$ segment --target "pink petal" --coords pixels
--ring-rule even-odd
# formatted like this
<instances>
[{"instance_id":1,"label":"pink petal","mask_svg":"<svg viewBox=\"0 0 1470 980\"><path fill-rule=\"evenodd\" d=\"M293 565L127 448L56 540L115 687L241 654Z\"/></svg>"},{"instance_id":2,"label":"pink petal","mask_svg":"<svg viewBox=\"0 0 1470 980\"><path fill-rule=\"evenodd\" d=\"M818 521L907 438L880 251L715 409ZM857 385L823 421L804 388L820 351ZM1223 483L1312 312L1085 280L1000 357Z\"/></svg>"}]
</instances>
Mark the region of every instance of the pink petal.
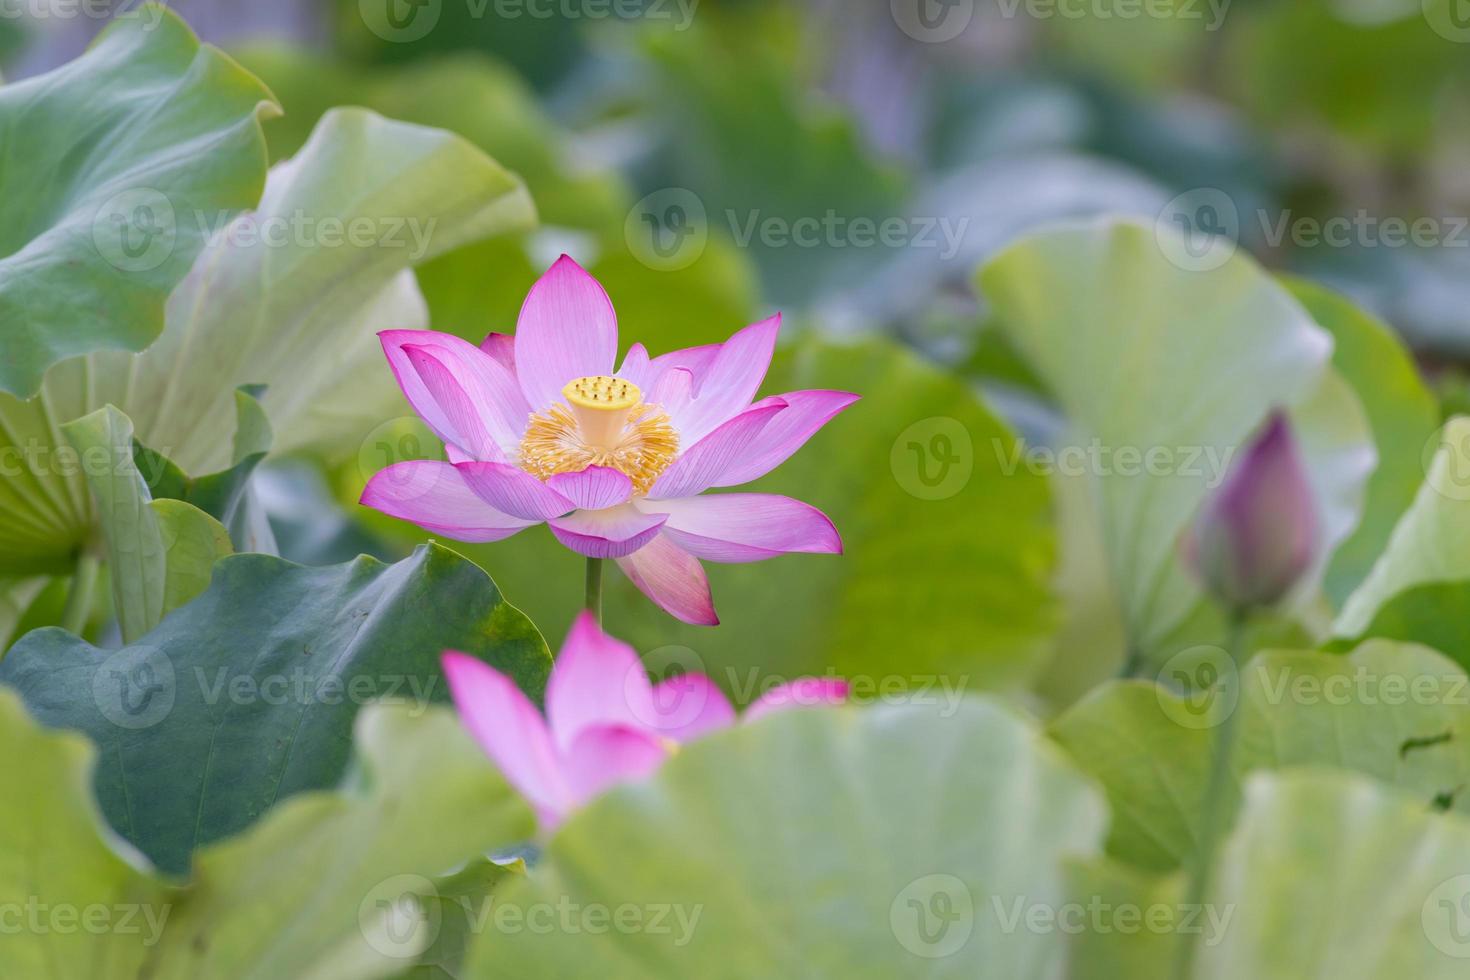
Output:
<instances>
[{"instance_id":1,"label":"pink petal","mask_svg":"<svg viewBox=\"0 0 1470 980\"><path fill-rule=\"evenodd\" d=\"M695 400L678 414L670 413L683 440L688 444L699 440L722 424L750 406L768 370L781 320L778 314L738 332L719 348L706 368L701 371L691 368L695 383Z\"/></svg>"},{"instance_id":2,"label":"pink petal","mask_svg":"<svg viewBox=\"0 0 1470 980\"><path fill-rule=\"evenodd\" d=\"M750 722L773 712L792 708L841 705L846 702L848 695L848 683L844 680L833 678L819 678L805 677L777 687L768 692L748 707L744 714L744 722Z\"/></svg>"},{"instance_id":3,"label":"pink petal","mask_svg":"<svg viewBox=\"0 0 1470 980\"><path fill-rule=\"evenodd\" d=\"M584 376L612 374L617 348L617 326L613 306L602 286L569 257L563 254L531 288L521 309L514 338L514 357L522 392L533 410L540 411L561 400L563 387L573 379Z\"/></svg>"},{"instance_id":4,"label":"pink petal","mask_svg":"<svg viewBox=\"0 0 1470 980\"><path fill-rule=\"evenodd\" d=\"M664 515L643 513L629 503L604 510L577 510L565 516L551 518L547 522L554 535L563 545L587 557L604 558L622 558L640 549L654 537L666 519Z\"/></svg>"},{"instance_id":5,"label":"pink petal","mask_svg":"<svg viewBox=\"0 0 1470 980\"><path fill-rule=\"evenodd\" d=\"M655 380L672 368L679 368L689 371L695 382L696 391L699 382L707 372L724 345L720 343L700 346L672 351L654 358L650 364L650 376Z\"/></svg>"},{"instance_id":6,"label":"pink petal","mask_svg":"<svg viewBox=\"0 0 1470 980\"><path fill-rule=\"evenodd\" d=\"M451 694L465 727L495 763L505 777L539 812L554 814L564 811L572 800L546 724L535 707L509 678L475 658L448 650L441 659Z\"/></svg>"},{"instance_id":7,"label":"pink petal","mask_svg":"<svg viewBox=\"0 0 1470 980\"><path fill-rule=\"evenodd\" d=\"M779 401L788 407L762 429L745 451L742 459L724 472L716 486L735 486L755 480L774 469L792 455L832 418L859 399L858 395L840 391L811 390L788 393L758 402L752 407L759 407Z\"/></svg>"},{"instance_id":8,"label":"pink petal","mask_svg":"<svg viewBox=\"0 0 1470 980\"><path fill-rule=\"evenodd\" d=\"M512 335L503 333L493 332L488 334L480 344L480 349L489 355L500 364L513 376L515 375L514 339Z\"/></svg>"},{"instance_id":9,"label":"pink petal","mask_svg":"<svg viewBox=\"0 0 1470 980\"><path fill-rule=\"evenodd\" d=\"M472 491L496 509L534 523L567 513L575 508L571 502L546 484L520 468L507 463L469 462L457 464L457 468Z\"/></svg>"},{"instance_id":10,"label":"pink petal","mask_svg":"<svg viewBox=\"0 0 1470 980\"><path fill-rule=\"evenodd\" d=\"M405 344L401 348L443 417L448 428L439 434L446 442L463 448L475 459L504 459L504 454L468 393L444 364L427 348Z\"/></svg>"},{"instance_id":11,"label":"pink petal","mask_svg":"<svg viewBox=\"0 0 1470 980\"><path fill-rule=\"evenodd\" d=\"M409 521L433 533L464 542L490 542L508 537L533 523L502 512L492 507L471 490L458 470L450 464L435 460L413 460L395 464L376 473L368 482L360 498L360 503L396 518Z\"/></svg>"},{"instance_id":12,"label":"pink petal","mask_svg":"<svg viewBox=\"0 0 1470 980\"><path fill-rule=\"evenodd\" d=\"M652 500L693 496L719 483L725 472L742 463L749 448L767 424L785 409L784 402L749 409L726 422L704 438L685 449L654 484L647 496Z\"/></svg>"},{"instance_id":13,"label":"pink petal","mask_svg":"<svg viewBox=\"0 0 1470 980\"><path fill-rule=\"evenodd\" d=\"M705 573L697 559L660 534L638 551L618 560L618 565L638 589L663 610L683 622L695 625L713 626L719 624Z\"/></svg>"},{"instance_id":14,"label":"pink petal","mask_svg":"<svg viewBox=\"0 0 1470 980\"><path fill-rule=\"evenodd\" d=\"M650 370L650 359L646 349L641 343L634 343L630 347L615 375L636 385L643 391L646 401L658 374Z\"/></svg>"},{"instance_id":15,"label":"pink petal","mask_svg":"<svg viewBox=\"0 0 1470 980\"><path fill-rule=\"evenodd\" d=\"M693 400L693 376L689 370L682 368L673 368L660 376L649 392L645 392L645 402L661 408L673 420L686 410ZM686 445L692 444L680 433L681 444Z\"/></svg>"},{"instance_id":16,"label":"pink petal","mask_svg":"<svg viewBox=\"0 0 1470 980\"><path fill-rule=\"evenodd\" d=\"M584 730L563 757L562 763L574 805L581 805L618 784L644 778L658 769L668 756L668 746L655 735L642 730L615 726L603 726Z\"/></svg>"},{"instance_id":17,"label":"pink petal","mask_svg":"<svg viewBox=\"0 0 1470 980\"><path fill-rule=\"evenodd\" d=\"M503 459L516 449L530 413L515 376L474 345L452 335L422 330L389 330L378 334L387 358L399 384L414 409L440 438L472 453L485 448L485 442L493 442L497 450L490 458ZM408 348L414 348L436 360L471 407L480 424L471 425L461 404L443 405L410 360ZM438 386L442 394L449 386L446 381Z\"/></svg>"},{"instance_id":18,"label":"pink petal","mask_svg":"<svg viewBox=\"0 0 1470 980\"><path fill-rule=\"evenodd\" d=\"M672 500L642 501L637 506L649 513L665 513L668 517L662 535L699 558L722 563L759 561L789 552L841 554L843 542L831 521L821 511L801 501L778 495L747 493L709 494Z\"/></svg>"},{"instance_id":19,"label":"pink petal","mask_svg":"<svg viewBox=\"0 0 1470 980\"><path fill-rule=\"evenodd\" d=\"M659 717L654 727L663 735L681 742L687 742L715 730L729 726L735 721L735 710L723 693L706 675L693 673L671 677L654 687L652 693L652 704Z\"/></svg>"},{"instance_id":20,"label":"pink petal","mask_svg":"<svg viewBox=\"0 0 1470 980\"><path fill-rule=\"evenodd\" d=\"M632 493L632 482L630 478L616 469L598 466L590 466L580 471L553 475L546 481L546 485L573 503L577 509L596 510L609 508L628 501Z\"/></svg>"},{"instance_id":21,"label":"pink petal","mask_svg":"<svg viewBox=\"0 0 1470 980\"><path fill-rule=\"evenodd\" d=\"M612 725L636 729L651 727L660 717L653 704L651 683L641 660L630 646L606 635L589 612L584 611L577 617L555 661L546 692L547 714L554 742L565 753L583 730L591 727Z\"/></svg>"}]
</instances>

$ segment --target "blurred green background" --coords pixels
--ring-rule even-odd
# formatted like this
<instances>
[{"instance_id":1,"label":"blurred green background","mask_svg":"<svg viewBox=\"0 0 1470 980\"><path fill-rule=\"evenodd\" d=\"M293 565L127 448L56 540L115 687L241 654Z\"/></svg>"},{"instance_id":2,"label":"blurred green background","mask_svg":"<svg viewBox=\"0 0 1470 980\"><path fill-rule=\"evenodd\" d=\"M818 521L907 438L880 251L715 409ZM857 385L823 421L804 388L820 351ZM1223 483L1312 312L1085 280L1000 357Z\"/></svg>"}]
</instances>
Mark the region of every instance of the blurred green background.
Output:
<instances>
[{"instance_id":1,"label":"blurred green background","mask_svg":"<svg viewBox=\"0 0 1470 980\"><path fill-rule=\"evenodd\" d=\"M462 247L415 270L435 328L478 340L489 330L510 330L526 288L559 252L569 251L609 288L626 344L638 339L655 352L716 341L777 309L786 315L783 345L766 392L813 386L850 388L866 397L759 488L806 498L833 517L849 545L845 559L800 556L710 569L721 629L681 628L616 579L607 624L659 663L708 670L744 701L756 675L836 672L912 686L940 674L967 688L1031 689L1050 696L1068 635L1082 629L1098 662L1123 656L1117 616L1101 606L1058 602L1055 503L1044 479L1023 473L999 479L1010 429L1041 445L1055 436L1059 417L1039 384L993 328L971 277L984 258L1045 221L1107 213L1186 220L1234 239L1269 268L1324 282L1386 319L1405 339L1448 411L1470 407L1470 232L1461 218L1470 203L1470 27L1457 0L898 0L869 2L744 0L264 0L246 5L224 1L174 4L204 39L224 47L271 86L286 112L267 126L273 160L291 156L326 109L346 103L461 134L525 178L542 219L536 232ZM354 506L364 480L388 462L440 452L407 406L334 454L272 461L261 483L284 555L311 564L407 553L425 534ZM580 563L539 528L497 545L463 546L555 642L580 601ZM39 3L7 6L0 22L0 67L9 79L35 74L76 55L102 23ZM960 489L937 496L917 480L902 447L930 437L952 419L970 441Z\"/></svg>"}]
</instances>

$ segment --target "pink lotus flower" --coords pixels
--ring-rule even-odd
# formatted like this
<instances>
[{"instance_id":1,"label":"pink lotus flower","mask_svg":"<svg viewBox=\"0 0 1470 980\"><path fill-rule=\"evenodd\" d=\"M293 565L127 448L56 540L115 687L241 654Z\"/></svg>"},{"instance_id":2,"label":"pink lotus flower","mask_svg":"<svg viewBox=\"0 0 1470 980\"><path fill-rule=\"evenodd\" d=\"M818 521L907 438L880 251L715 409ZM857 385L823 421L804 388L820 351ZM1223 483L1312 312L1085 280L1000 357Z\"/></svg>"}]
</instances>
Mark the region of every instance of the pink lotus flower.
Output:
<instances>
[{"instance_id":1,"label":"pink lotus flower","mask_svg":"<svg viewBox=\"0 0 1470 980\"><path fill-rule=\"evenodd\" d=\"M479 348L449 334L398 329L380 334L390 364L409 402L445 444L449 462L426 460L397 463L373 476L360 502L449 538L472 542L496 541L544 521L562 544L590 558L614 558L631 581L660 607L685 622L712 626L718 622L700 560L746 563L792 552L841 553L841 541L829 518L805 503L777 495L741 493L700 496L706 490L744 484L773 470L858 396L841 391L801 391L752 401L770 366L780 315L747 327L722 344L679 350L654 358L635 343L614 371L618 337L614 309L601 285L564 254L533 287L523 304L514 337L492 333Z\"/></svg>"},{"instance_id":2,"label":"pink lotus flower","mask_svg":"<svg viewBox=\"0 0 1470 980\"><path fill-rule=\"evenodd\" d=\"M1185 561L1209 592L1230 609L1238 611L1273 605L1285 597L1312 565L1322 544L1317 509L1304 461L1285 415L1275 411L1230 471L1221 487L1204 503L1196 519L1183 538Z\"/></svg>"},{"instance_id":3,"label":"pink lotus flower","mask_svg":"<svg viewBox=\"0 0 1470 980\"><path fill-rule=\"evenodd\" d=\"M546 719L510 679L478 659L448 650L441 658L451 693L465 726L510 782L535 809L542 828L549 833L570 812L616 784L644 777L658 768L680 744L734 723L736 712L720 690L703 674L681 674L653 686L633 648L604 634L589 612L578 616L554 664L546 691ZM805 677L773 689L748 708L746 720L791 707L842 703L848 694L845 681Z\"/></svg>"}]
</instances>

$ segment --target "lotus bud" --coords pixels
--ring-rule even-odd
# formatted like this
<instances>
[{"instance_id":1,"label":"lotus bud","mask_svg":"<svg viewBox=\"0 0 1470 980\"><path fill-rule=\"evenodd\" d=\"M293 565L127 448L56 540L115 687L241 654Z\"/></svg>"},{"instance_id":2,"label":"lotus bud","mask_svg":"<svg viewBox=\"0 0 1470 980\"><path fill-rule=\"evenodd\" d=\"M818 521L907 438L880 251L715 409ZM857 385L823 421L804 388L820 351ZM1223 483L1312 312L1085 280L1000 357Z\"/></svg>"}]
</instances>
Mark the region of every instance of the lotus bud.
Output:
<instances>
[{"instance_id":1,"label":"lotus bud","mask_svg":"<svg viewBox=\"0 0 1470 980\"><path fill-rule=\"evenodd\" d=\"M1213 596L1236 612L1273 605L1287 595L1313 563L1320 547L1319 519L1305 464L1286 417L1277 410L1228 471L1225 481L1204 504L1184 540L1185 561Z\"/></svg>"}]
</instances>

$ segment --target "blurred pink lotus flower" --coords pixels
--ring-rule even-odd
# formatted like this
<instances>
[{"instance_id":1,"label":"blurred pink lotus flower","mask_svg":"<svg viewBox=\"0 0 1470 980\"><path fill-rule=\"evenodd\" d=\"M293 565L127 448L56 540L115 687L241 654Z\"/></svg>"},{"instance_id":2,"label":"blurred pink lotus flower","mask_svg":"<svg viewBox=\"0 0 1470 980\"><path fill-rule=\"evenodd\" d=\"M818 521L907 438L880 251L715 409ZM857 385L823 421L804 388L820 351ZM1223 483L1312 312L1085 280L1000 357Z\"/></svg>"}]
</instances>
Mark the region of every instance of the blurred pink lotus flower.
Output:
<instances>
[{"instance_id":1,"label":"blurred pink lotus flower","mask_svg":"<svg viewBox=\"0 0 1470 980\"><path fill-rule=\"evenodd\" d=\"M446 650L442 660L450 691L464 725L509 781L535 809L542 829L550 833L568 813L615 785L653 773L681 744L734 723L737 714L722 692L703 674L681 674L653 686L634 649L604 634L591 613L584 611L576 620L554 664L547 686L545 719L511 679L476 658ZM839 704L847 700L847 683L836 679L804 678L772 689L748 708L747 720L792 707Z\"/></svg>"},{"instance_id":2,"label":"blurred pink lotus flower","mask_svg":"<svg viewBox=\"0 0 1470 980\"><path fill-rule=\"evenodd\" d=\"M1206 501L1184 540L1185 559L1210 593L1232 610L1240 611L1273 605L1283 599L1312 565L1321 546L1318 514L1305 465L1285 415L1274 411L1258 435L1232 467L1219 489Z\"/></svg>"},{"instance_id":3,"label":"blurred pink lotus flower","mask_svg":"<svg viewBox=\"0 0 1470 980\"><path fill-rule=\"evenodd\" d=\"M401 461L373 476L360 502L449 538L472 542L496 541L544 521L563 545L590 558L613 558L637 587L668 613L689 624L715 625L718 621L700 560L746 563L792 552L841 553L841 541L829 518L805 503L779 495L740 493L700 496L706 490L743 484L772 471L858 396L841 391L807 390L752 401L769 367L780 322L779 315L745 328L722 344L680 350L653 358L635 343L614 371L618 334L613 306L601 285L565 254L534 285L523 304L514 336L491 334L479 348L450 334L396 329L380 334L388 360L408 401L445 444L449 461Z\"/></svg>"}]
</instances>

